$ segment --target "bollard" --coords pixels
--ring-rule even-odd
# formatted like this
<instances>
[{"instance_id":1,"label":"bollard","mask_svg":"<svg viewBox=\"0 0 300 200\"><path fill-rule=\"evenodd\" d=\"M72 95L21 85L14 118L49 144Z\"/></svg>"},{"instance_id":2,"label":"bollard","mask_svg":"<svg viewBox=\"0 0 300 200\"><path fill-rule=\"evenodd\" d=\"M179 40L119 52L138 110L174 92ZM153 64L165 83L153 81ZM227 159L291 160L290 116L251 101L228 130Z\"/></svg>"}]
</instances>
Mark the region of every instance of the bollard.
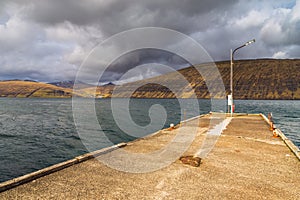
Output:
<instances>
[{"instance_id":1,"label":"bollard","mask_svg":"<svg viewBox=\"0 0 300 200\"><path fill-rule=\"evenodd\" d=\"M273 133L273 137L279 137L279 135L277 133L276 129L274 127Z\"/></svg>"},{"instance_id":2,"label":"bollard","mask_svg":"<svg viewBox=\"0 0 300 200\"><path fill-rule=\"evenodd\" d=\"M274 129L274 125L272 121L270 123L270 130L273 131Z\"/></svg>"},{"instance_id":3,"label":"bollard","mask_svg":"<svg viewBox=\"0 0 300 200\"><path fill-rule=\"evenodd\" d=\"M175 125L172 123L171 123L169 128L167 129L170 131L175 129Z\"/></svg>"},{"instance_id":4,"label":"bollard","mask_svg":"<svg viewBox=\"0 0 300 200\"><path fill-rule=\"evenodd\" d=\"M269 113L268 116L268 118L270 126L270 130L273 131L274 130L274 126L272 113Z\"/></svg>"}]
</instances>

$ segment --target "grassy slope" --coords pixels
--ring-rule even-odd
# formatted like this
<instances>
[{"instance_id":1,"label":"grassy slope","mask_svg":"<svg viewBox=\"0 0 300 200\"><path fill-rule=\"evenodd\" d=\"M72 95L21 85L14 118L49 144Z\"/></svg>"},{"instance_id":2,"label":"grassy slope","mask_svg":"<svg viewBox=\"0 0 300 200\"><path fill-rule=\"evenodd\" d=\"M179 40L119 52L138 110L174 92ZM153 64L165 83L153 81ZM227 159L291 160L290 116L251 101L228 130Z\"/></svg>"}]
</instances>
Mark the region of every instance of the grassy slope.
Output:
<instances>
[{"instance_id":1,"label":"grassy slope","mask_svg":"<svg viewBox=\"0 0 300 200\"><path fill-rule=\"evenodd\" d=\"M52 98L71 97L72 95L72 91L71 89L63 88L55 86L48 84L35 82L25 81L1 81L0 84L0 97L33 97Z\"/></svg>"},{"instance_id":2,"label":"grassy slope","mask_svg":"<svg viewBox=\"0 0 300 200\"><path fill-rule=\"evenodd\" d=\"M100 97L104 98L111 97L111 94L115 86L113 85L108 85L104 86L95 86L82 89L77 89L76 92L77 92L83 96L90 97Z\"/></svg>"},{"instance_id":3,"label":"grassy slope","mask_svg":"<svg viewBox=\"0 0 300 200\"><path fill-rule=\"evenodd\" d=\"M236 61L234 67L234 93L235 99L300 99L300 60L284 60L262 59L260 60L250 60ZM161 86L164 85L168 87L172 86L174 91L176 92L176 97L186 98L190 97L195 92L198 98L210 98L210 94L207 89L205 82L197 70L193 67L189 67L178 71L182 74L176 73L172 73L149 79L123 85L122 87L116 96L119 97L132 96L138 98L175 98L175 94L171 92L168 88ZM228 94L230 90L230 63L225 61L216 63L223 80L226 92ZM208 74L212 82L216 78L215 74L209 72L209 65L200 65L195 67ZM194 91L183 90L184 86L186 89L188 84L184 84L184 80L188 81ZM132 95L129 91L135 91ZM159 85L150 83L161 83ZM140 88L139 85L145 85ZM220 96L217 93L215 97Z\"/></svg>"}]
</instances>

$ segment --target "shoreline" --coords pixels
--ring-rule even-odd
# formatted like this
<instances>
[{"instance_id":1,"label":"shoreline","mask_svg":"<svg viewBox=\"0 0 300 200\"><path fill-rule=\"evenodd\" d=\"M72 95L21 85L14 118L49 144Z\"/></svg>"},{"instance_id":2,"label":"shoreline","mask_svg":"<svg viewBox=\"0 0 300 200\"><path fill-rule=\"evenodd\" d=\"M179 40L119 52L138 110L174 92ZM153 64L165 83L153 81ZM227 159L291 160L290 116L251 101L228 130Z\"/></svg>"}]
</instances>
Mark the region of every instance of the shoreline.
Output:
<instances>
[{"instance_id":1,"label":"shoreline","mask_svg":"<svg viewBox=\"0 0 300 200\"><path fill-rule=\"evenodd\" d=\"M97 100L106 99L113 99L110 97L97 98L91 97L82 97L78 96L74 97L6 97L0 96L0 99L70 99L74 98L87 99L93 99ZM130 97L112 97L115 99L129 99L127 98L134 99L167 99L165 100L172 99L181 99L185 100L189 99L208 100L222 100L227 101L227 99L226 98L222 99L218 98L148 98ZM233 99L236 101L300 101L300 97L299 99Z\"/></svg>"}]
</instances>

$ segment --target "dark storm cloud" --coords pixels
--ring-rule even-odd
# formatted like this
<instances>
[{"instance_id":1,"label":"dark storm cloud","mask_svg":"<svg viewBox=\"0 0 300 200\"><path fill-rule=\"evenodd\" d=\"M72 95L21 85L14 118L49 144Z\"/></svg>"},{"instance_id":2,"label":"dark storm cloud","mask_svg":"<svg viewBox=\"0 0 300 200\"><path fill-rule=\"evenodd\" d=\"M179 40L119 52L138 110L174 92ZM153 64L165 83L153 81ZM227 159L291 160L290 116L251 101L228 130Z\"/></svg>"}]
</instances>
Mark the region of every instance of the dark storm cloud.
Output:
<instances>
[{"instance_id":1,"label":"dark storm cloud","mask_svg":"<svg viewBox=\"0 0 300 200\"><path fill-rule=\"evenodd\" d=\"M0 5L0 63L1 67L0 78L2 79L14 77L32 79L44 81L61 80L73 78L82 62L93 48L100 42L119 32L133 28L151 26L155 26L173 29L191 36L205 48L214 60L229 60L229 48L234 48L255 37L256 43L236 53L236 59L268 57L281 58L299 58L300 33L300 0L290 0L267 1L253 0L248 1L236 0L139 0L40 0L1 0ZM154 62L166 64L177 69L186 64L175 56L164 52L147 51L132 52L117 60L111 65L103 79L112 81L118 79L123 74L137 65ZM158 68L137 72L136 77L145 78L154 74L165 73Z\"/></svg>"},{"instance_id":2,"label":"dark storm cloud","mask_svg":"<svg viewBox=\"0 0 300 200\"><path fill-rule=\"evenodd\" d=\"M82 27L87 26L93 26L98 28L105 37L108 37L115 33L137 27L152 26L164 27L176 30L187 34L201 30L205 30L212 26L216 26L219 20L219 16L224 14L227 8L231 6L237 1L233 0L229 1L214 1L208 0L204 1L192 0L183 1L179 0L151 1L129 0L119 1L73 1L69 0L63 1L55 0L53 1L40 1L31 6L31 11L28 16L31 19L45 26L55 26L66 22L67 21L74 25ZM105 80L114 77L114 79L118 78L125 72L135 66L147 63L155 62L160 63L165 63L177 69L181 66L187 66L187 64L184 65L181 60L164 52L156 53L152 51L143 51L128 55L120 59L115 63L111 65L106 74ZM81 60L77 61L76 65L80 65ZM156 71L158 76L160 71ZM114 72L114 76L110 75Z\"/></svg>"},{"instance_id":3,"label":"dark storm cloud","mask_svg":"<svg viewBox=\"0 0 300 200\"><path fill-rule=\"evenodd\" d=\"M218 1L220 0L184 0L186 1L178 0L150 0L146 1L136 0L122 0L98 1L90 0L84 1L62 0L46 0L35 2L29 15L30 18L40 23L51 25L62 23L68 21L79 26L92 25L98 26L104 34L113 34L132 28L147 26L156 26L174 29L185 33L189 33L205 29L218 22L221 15L238 0Z\"/></svg>"},{"instance_id":4,"label":"dark storm cloud","mask_svg":"<svg viewBox=\"0 0 300 200\"><path fill-rule=\"evenodd\" d=\"M134 67L146 64L150 67L153 62L158 63L164 65L171 66L175 70L183 67L184 66L186 67L190 65L186 60L173 53L161 50L153 49L145 49L133 51L122 56L118 58L112 63L107 68L101 79L101 82L110 81L110 77L115 73L114 79L119 80L122 75ZM153 69L156 71L151 71L157 75L165 73L165 71L161 70ZM142 78L148 78L146 74L142 74Z\"/></svg>"}]
</instances>

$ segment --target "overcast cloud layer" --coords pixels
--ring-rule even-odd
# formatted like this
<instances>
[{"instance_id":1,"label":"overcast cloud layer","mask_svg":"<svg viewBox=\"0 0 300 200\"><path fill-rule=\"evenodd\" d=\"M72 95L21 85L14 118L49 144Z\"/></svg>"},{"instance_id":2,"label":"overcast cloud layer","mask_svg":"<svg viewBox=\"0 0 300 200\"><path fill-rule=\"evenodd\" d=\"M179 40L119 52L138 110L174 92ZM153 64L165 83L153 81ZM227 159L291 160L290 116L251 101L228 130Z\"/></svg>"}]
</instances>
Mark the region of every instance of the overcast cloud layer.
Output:
<instances>
[{"instance_id":1,"label":"overcast cloud layer","mask_svg":"<svg viewBox=\"0 0 300 200\"><path fill-rule=\"evenodd\" d=\"M47 82L51 81L70 80L74 78L81 63L95 45L115 34L129 29L148 26L169 28L181 32L190 36L201 44L215 61L229 59L229 50L238 46L251 39L255 38L257 42L246 49L240 50L234 58L238 59L261 58L300 58L300 0L286 0L268 1L250 0L246 1L230 0L104 0L43 0L39 1L33 0L1 0L0 5L0 79L30 79ZM116 66L112 67L102 81L115 81L127 70L134 65L140 65L146 62L159 62L172 65L177 69L183 66L182 60L168 54L150 51L142 53L138 51L120 60ZM155 67L135 75L137 80L162 73ZM135 80L134 76L129 80Z\"/></svg>"}]
</instances>

